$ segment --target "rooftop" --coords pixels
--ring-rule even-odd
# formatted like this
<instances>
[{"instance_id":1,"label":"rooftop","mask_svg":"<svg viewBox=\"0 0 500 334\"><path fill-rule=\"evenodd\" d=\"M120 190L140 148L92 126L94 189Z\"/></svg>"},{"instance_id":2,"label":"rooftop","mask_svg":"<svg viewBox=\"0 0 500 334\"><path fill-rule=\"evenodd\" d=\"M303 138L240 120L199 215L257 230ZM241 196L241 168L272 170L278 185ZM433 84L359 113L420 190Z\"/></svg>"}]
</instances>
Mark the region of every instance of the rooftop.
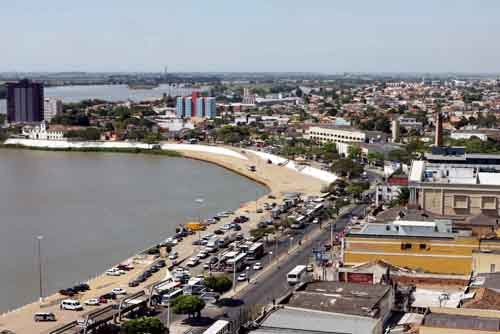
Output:
<instances>
[{"instance_id":1,"label":"rooftop","mask_svg":"<svg viewBox=\"0 0 500 334\"><path fill-rule=\"evenodd\" d=\"M327 312L348 314L375 318L378 317L378 304L383 297L390 291L391 287L384 285L370 285L350 283L334 282L314 282L309 284L304 288L294 293L286 304L286 306Z\"/></svg>"},{"instance_id":2,"label":"rooftop","mask_svg":"<svg viewBox=\"0 0 500 334\"><path fill-rule=\"evenodd\" d=\"M397 220L390 223L383 224L379 223L368 223L363 226L359 232L351 232L350 235L360 235L367 236L365 235L380 236L399 236L432 237L442 237L453 238L457 234L452 231L452 220L434 220L433 222L425 221L409 221Z\"/></svg>"},{"instance_id":3,"label":"rooftop","mask_svg":"<svg viewBox=\"0 0 500 334\"><path fill-rule=\"evenodd\" d=\"M371 333L377 323L377 319L372 319L363 317L353 316L342 314L332 314L314 311L308 311L284 308L285 309L279 309L268 316L257 331L253 332L257 334L292 333L303 334L301 333L314 334L334 333L337 334L354 334Z\"/></svg>"},{"instance_id":4,"label":"rooftop","mask_svg":"<svg viewBox=\"0 0 500 334\"><path fill-rule=\"evenodd\" d=\"M430 313L425 316L423 323L423 326L446 328L465 329L471 329L487 331L500 331L500 319L484 317L464 315L451 314L435 313Z\"/></svg>"}]
</instances>

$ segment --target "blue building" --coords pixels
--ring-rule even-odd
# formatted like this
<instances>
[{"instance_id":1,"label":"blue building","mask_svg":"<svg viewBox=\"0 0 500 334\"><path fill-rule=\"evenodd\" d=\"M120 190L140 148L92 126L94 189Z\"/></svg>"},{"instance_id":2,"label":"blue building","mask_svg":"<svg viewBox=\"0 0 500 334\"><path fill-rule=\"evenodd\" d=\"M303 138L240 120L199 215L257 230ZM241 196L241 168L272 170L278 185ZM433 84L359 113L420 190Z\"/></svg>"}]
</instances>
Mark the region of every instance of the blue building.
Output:
<instances>
[{"instance_id":1,"label":"blue building","mask_svg":"<svg viewBox=\"0 0 500 334\"><path fill-rule=\"evenodd\" d=\"M210 118L210 119L215 118L217 114L216 109L216 105L215 98L213 97L208 97L204 99L205 105L205 117Z\"/></svg>"},{"instance_id":2,"label":"blue building","mask_svg":"<svg viewBox=\"0 0 500 334\"><path fill-rule=\"evenodd\" d=\"M204 103L206 98L200 97L196 99L196 117L200 117L201 118L205 116L205 103Z\"/></svg>"},{"instance_id":3,"label":"blue building","mask_svg":"<svg viewBox=\"0 0 500 334\"><path fill-rule=\"evenodd\" d=\"M184 100L184 117L189 118L189 117L193 117L192 112L192 98L190 97L185 97Z\"/></svg>"},{"instance_id":4,"label":"blue building","mask_svg":"<svg viewBox=\"0 0 500 334\"><path fill-rule=\"evenodd\" d=\"M184 105L185 107L184 98L182 97L177 97L176 102L176 113L177 117L182 118L184 117Z\"/></svg>"}]
</instances>

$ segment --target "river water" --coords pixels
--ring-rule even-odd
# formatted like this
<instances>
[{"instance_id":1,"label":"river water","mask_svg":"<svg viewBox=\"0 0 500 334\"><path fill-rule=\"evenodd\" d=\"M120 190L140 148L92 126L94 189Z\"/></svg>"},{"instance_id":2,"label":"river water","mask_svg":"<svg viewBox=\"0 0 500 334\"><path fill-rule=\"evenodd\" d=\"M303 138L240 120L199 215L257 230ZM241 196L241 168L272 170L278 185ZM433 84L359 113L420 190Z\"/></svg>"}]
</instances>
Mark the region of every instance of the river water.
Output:
<instances>
[{"instance_id":1,"label":"river water","mask_svg":"<svg viewBox=\"0 0 500 334\"><path fill-rule=\"evenodd\" d=\"M188 88L184 88L163 84L153 89L131 89L126 85L99 85L77 86L47 87L44 90L44 96L58 98L65 102L77 102L86 99L100 99L108 101L127 101L125 100L140 101L155 98L159 98L166 94L171 96L186 95L190 95L194 89ZM0 113L6 113L6 100L0 100ZM208 90L208 87L203 87L199 90L204 91Z\"/></svg>"},{"instance_id":2,"label":"river water","mask_svg":"<svg viewBox=\"0 0 500 334\"><path fill-rule=\"evenodd\" d=\"M148 245L172 235L177 225L199 216L208 217L220 211L237 208L244 202L251 201L267 192L266 188L223 168L195 160L154 156L104 153L49 152L0 149L0 172L2 183L0 189L0 311L5 311L38 299L38 273L35 237L43 234L41 243L42 253L44 291L53 292L89 278L136 253ZM201 206L194 200L201 197L206 199Z\"/></svg>"}]
</instances>

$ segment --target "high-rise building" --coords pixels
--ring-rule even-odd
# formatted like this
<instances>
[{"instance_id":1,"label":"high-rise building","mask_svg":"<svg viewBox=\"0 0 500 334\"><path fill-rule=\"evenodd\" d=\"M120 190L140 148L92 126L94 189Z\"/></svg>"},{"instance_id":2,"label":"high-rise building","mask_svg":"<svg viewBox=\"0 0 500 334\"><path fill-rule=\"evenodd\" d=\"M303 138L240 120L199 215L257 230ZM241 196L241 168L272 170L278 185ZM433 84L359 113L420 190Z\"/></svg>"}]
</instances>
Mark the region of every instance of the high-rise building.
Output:
<instances>
[{"instance_id":1,"label":"high-rise building","mask_svg":"<svg viewBox=\"0 0 500 334\"><path fill-rule=\"evenodd\" d=\"M216 105L214 97L201 97L192 95L187 97L177 97L176 104L176 113L177 117L182 118L186 117L213 118L216 116Z\"/></svg>"},{"instance_id":2,"label":"high-rise building","mask_svg":"<svg viewBox=\"0 0 500 334\"><path fill-rule=\"evenodd\" d=\"M28 80L22 80L15 83L7 83L7 121L10 123L16 123L23 122L27 123L32 122L41 122L44 118L44 99L43 84L39 83L35 83Z\"/></svg>"},{"instance_id":3,"label":"high-rise building","mask_svg":"<svg viewBox=\"0 0 500 334\"><path fill-rule=\"evenodd\" d=\"M60 115L63 111L63 104L61 100L52 98L45 98L44 101L44 118L47 122L51 121L53 117Z\"/></svg>"},{"instance_id":4,"label":"high-rise building","mask_svg":"<svg viewBox=\"0 0 500 334\"><path fill-rule=\"evenodd\" d=\"M201 97L199 98L197 98L196 105L196 117L197 117L201 118L205 116L205 99L207 98Z\"/></svg>"},{"instance_id":5,"label":"high-rise building","mask_svg":"<svg viewBox=\"0 0 500 334\"><path fill-rule=\"evenodd\" d=\"M184 100L184 117L193 117L193 105L192 97L185 97Z\"/></svg>"},{"instance_id":6,"label":"high-rise building","mask_svg":"<svg viewBox=\"0 0 500 334\"><path fill-rule=\"evenodd\" d=\"M176 114L178 118L183 118L184 116L185 102L183 97L177 97L176 102Z\"/></svg>"},{"instance_id":7,"label":"high-rise building","mask_svg":"<svg viewBox=\"0 0 500 334\"><path fill-rule=\"evenodd\" d=\"M216 111L216 105L215 98L213 97L208 97L204 99L205 105L205 117L210 118L215 118L217 114Z\"/></svg>"}]
</instances>

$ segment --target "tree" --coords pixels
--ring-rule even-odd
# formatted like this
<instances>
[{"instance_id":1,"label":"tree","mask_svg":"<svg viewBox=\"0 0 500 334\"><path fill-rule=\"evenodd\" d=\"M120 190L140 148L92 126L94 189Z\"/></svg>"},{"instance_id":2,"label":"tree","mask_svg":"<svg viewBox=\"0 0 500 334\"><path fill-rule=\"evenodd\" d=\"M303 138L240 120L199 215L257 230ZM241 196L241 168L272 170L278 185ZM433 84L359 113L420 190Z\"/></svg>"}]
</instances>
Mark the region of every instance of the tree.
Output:
<instances>
[{"instance_id":1,"label":"tree","mask_svg":"<svg viewBox=\"0 0 500 334\"><path fill-rule=\"evenodd\" d=\"M137 319L126 321L122 326L122 332L126 334L168 334L169 332L167 328L162 323L159 318L149 317L143 317Z\"/></svg>"},{"instance_id":2,"label":"tree","mask_svg":"<svg viewBox=\"0 0 500 334\"><path fill-rule=\"evenodd\" d=\"M367 157L369 164L373 165L384 161L384 154L380 152L373 152L373 151L368 153Z\"/></svg>"},{"instance_id":3,"label":"tree","mask_svg":"<svg viewBox=\"0 0 500 334\"><path fill-rule=\"evenodd\" d=\"M200 317L202 311L205 306L204 300L197 296L191 295L181 295L175 299L171 304L172 309L175 314L187 314L189 317L193 316Z\"/></svg>"},{"instance_id":4,"label":"tree","mask_svg":"<svg viewBox=\"0 0 500 334\"><path fill-rule=\"evenodd\" d=\"M396 198L392 201L390 206L403 206L407 204L409 200L410 194L410 192L408 188L407 187L403 187L399 189L399 192Z\"/></svg>"},{"instance_id":5,"label":"tree","mask_svg":"<svg viewBox=\"0 0 500 334\"><path fill-rule=\"evenodd\" d=\"M348 157L351 159L357 159L361 157L361 149L359 145L350 145L348 148Z\"/></svg>"},{"instance_id":6,"label":"tree","mask_svg":"<svg viewBox=\"0 0 500 334\"><path fill-rule=\"evenodd\" d=\"M363 169L361 165L352 161L351 159L341 159L334 162L331 169L333 173L340 175L346 175L350 178L359 176L361 173Z\"/></svg>"},{"instance_id":7,"label":"tree","mask_svg":"<svg viewBox=\"0 0 500 334\"><path fill-rule=\"evenodd\" d=\"M204 278L204 282L205 286L221 294L226 292L230 290L233 284L231 280L226 276L222 275L216 275L212 276L209 276Z\"/></svg>"},{"instance_id":8,"label":"tree","mask_svg":"<svg viewBox=\"0 0 500 334\"><path fill-rule=\"evenodd\" d=\"M353 197L358 198L359 198L363 191L363 189L361 185L357 184L349 184L346 189L348 193L352 194Z\"/></svg>"}]
</instances>

